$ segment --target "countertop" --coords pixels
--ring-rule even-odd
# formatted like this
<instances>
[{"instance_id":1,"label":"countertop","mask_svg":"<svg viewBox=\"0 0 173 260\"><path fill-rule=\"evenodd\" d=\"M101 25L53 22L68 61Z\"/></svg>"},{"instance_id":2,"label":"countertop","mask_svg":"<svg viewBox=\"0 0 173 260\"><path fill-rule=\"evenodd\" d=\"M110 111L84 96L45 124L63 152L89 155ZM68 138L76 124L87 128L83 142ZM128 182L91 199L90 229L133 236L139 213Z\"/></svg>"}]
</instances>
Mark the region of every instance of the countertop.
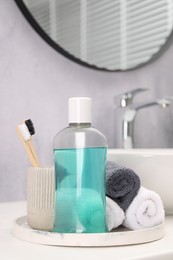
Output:
<instances>
[{"instance_id":1,"label":"countertop","mask_svg":"<svg viewBox=\"0 0 173 260\"><path fill-rule=\"evenodd\" d=\"M96 247L92 248L76 247L71 247L49 246L34 244L17 239L13 236L12 231L13 221L18 218L26 215L26 202L24 201L22 202L18 202L0 203L0 255L1 259L6 260L28 260L43 259L41 260L49 259L54 260L61 259L59 260L70 259L79 259L79 257L83 260L94 260L98 259L100 260L104 259L113 260L144 260L148 259L157 260L173 260L173 216L167 216L165 224L166 228L166 233L165 237L157 241L152 242L144 244L127 246L107 247Z\"/></svg>"}]
</instances>

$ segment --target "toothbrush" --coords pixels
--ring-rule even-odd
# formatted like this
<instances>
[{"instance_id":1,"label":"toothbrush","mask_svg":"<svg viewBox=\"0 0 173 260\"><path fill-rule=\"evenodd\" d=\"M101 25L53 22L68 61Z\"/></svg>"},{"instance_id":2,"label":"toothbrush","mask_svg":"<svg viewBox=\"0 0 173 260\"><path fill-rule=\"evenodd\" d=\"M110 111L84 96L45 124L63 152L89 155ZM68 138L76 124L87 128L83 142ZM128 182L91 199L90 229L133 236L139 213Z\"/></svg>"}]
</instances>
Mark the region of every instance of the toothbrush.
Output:
<instances>
[{"instance_id":1,"label":"toothbrush","mask_svg":"<svg viewBox=\"0 0 173 260\"><path fill-rule=\"evenodd\" d=\"M32 130L31 126L29 130L26 124L25 123L21 123L23 124L17 126L17 132L20 139L27 153L31 163L33 167L41 167L41 166L38 159L34 146L32 142L31 136L30 131L33 132L35 133L34 126ZM27 119L27 124L31 124L32 121L30 119L29 123Z\"/></svg>"},{"instance_id":2,"label":"toothbrush","mask_svg":"<svg viewBox=\"0 0 173 260\"><path fill-rule=\"evenodd\" d=\"M32 140L31 136L35 134L35 129L33 123L31 119L27 119L29 120L25 120L25 125L26 125L28 130L30 134L30 138L28 139L28 143L32 152L33 155L37 163L38 167L41 167L41 165L38 158L34 145L32 141Z\"/></svg>"},{"instance_id":3,"label":"toothbrush","mask_svg":"<svg viewBox=\"0 0 173 260\"><path fill-rule=\"evenodd\" d=\"M25 129L26 125L24 124L20 125L19 124L16 128L17 133L27 153L27 154L32 166L35 167L37 167L38 166L34 158L29 146L28 145L27 141L26 143L24 136L23 138L23 133L24 133L26 129L23 130L24 127Z\"/></svg>"}]
</instances>

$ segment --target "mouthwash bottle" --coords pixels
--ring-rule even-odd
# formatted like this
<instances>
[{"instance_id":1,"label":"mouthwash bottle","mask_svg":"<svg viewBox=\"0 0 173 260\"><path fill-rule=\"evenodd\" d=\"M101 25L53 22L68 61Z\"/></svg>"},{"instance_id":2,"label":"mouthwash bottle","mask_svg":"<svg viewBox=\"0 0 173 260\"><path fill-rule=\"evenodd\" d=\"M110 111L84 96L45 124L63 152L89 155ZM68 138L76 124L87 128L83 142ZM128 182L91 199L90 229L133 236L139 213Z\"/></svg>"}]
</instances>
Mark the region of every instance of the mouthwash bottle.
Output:
<instances>
[{"instance_id":1,"label":"mouthwash bottle","mask_svg":"<svg viewBox=\"0 0 173 260\"><path fill-rule=\"evenodd\" d=\"M105 175L106 161L107 145L105 137L96 129L91 126L91 99L86 97L74 97L69 99L69 126L58 133L54 139L54 152L55 174L56 185L55 198L55 216L53 232L70 233L98 233L107 231L106 224L106 206L105 183Z\"/></svg>"}]
</instances>

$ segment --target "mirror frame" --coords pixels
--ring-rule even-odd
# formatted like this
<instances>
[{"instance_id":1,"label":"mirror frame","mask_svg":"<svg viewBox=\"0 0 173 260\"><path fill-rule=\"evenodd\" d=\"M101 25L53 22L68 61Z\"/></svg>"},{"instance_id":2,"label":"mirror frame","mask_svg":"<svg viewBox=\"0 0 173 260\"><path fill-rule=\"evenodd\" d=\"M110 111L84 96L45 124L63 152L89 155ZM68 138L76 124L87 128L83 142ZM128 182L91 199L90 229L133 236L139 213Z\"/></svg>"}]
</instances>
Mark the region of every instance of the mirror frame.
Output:
<instances>
[{"instance_id":1,"label":"mirror frame","mask_svg":"<svg viewBox=\"0 0 173 260\"><path fill-rule=\"evenodd\" d=\"M98 67L95 65L88 64L88 63L83 61L71 54L60 46L60 45L50 38L48 35L37 22L32 15L23 1L24 0L14 0L14 1L17 5L21 11L24 16L33 28L39 35L42 39L48 43L52 48L62 55L74 62L78 64L94 70L109 72L126 72L135 70L143 67L152 63L161 57L167 50L171 45L173 42L173 30L167 38L166 42L161 46L159 51L152 56L147 62L143 63L140 64L132 68L124 70L120 69L112 70L107 69L103 67Z\"/></svg>"}]
</instances>

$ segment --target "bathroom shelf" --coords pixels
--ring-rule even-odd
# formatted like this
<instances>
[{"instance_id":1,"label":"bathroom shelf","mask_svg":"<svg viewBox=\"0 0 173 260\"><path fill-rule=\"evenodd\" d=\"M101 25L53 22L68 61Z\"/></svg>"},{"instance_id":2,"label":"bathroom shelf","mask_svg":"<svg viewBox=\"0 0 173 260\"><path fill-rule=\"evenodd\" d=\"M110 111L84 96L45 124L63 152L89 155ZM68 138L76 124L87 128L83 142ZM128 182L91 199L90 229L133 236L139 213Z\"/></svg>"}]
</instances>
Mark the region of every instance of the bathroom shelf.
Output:
<instances>
[{"instance_id":1,"label":"bathroom shelf","mask_svg":"<svg viewBox=\"0 0 173 260\"><path fill-rule=\"evenodd\" d=\"M15 220L13 224L13 232L14 236L22 240L33 243L46 245L59 246L87 247L99 247L127 245L146 243L158 240L165 236L165 229L164 224L151 228L138 230L134 231L121 227L115 229L111 232L105 233L83 233L79 234L69 233L57 233L49 232L45 231L35 230L28 226L27 224L26 215Z\"/></svg>"}]
</instances>

